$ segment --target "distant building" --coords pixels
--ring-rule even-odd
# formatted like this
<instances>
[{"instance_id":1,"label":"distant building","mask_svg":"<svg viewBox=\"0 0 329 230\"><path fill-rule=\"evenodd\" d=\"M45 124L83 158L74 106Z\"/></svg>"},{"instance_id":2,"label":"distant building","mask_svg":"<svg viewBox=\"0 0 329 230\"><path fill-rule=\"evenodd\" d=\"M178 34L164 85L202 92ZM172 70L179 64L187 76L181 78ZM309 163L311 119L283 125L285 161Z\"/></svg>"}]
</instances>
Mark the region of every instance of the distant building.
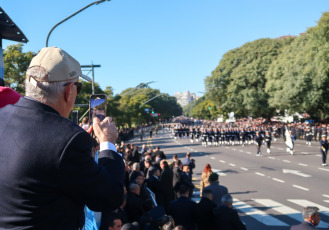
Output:
<instances>
[{"instance_id":1,"label":"distant building","mask_svg":"<svg viewBox=\"0 0 329 230\"><path fill-rule=\"evenodd\" d=\"M179 92L176 92L174 96L177 100L178 103L183 107L187 105L193 101L196 100L196 95L195 93L191 93L188 91L187 91L183 93Z\"/></svg>"}]
</instances>

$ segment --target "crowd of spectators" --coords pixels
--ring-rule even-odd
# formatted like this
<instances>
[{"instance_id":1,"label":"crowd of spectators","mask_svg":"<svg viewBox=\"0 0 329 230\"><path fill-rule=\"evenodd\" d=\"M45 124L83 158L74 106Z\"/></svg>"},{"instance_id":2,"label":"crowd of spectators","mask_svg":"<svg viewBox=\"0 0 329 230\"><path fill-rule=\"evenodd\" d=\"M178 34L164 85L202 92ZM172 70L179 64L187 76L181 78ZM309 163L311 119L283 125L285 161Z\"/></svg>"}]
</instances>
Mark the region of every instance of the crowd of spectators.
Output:
<instances>
[{"instance_id":1,"label":"crowd of spectators","mask_svg":"<svg viewBox=\"0 0 329 230\"><path fill-rule=\"evenodd\" d=\"M215 221L215 209L219 206L227 204L231 211L226 215L235 215L234 223L236 220L243 226L238 216L237 212L232 209L232 200L226 187L219 184L217 173L213 173L209 164L205 167L206 173L202 180L203 186L200 191L201 199L199 204L192 200L192 197L196 197L198 193L194 194L195 186L192 180L193 170L196 166L195 160L191 158L189 151L183 159L179 159L177 155L173 155L172 159L167 159L166 155L158 145L155 149L149 148L144 144L141 147L134 144L124 144L123 142L117 145L117 151L122 154L125 162L125 196L124 201L121 207L113 212L109 213L102 213L101 225L100 230L114 229L115 224L123 225L122 229L129 225L129 229L151 230L167 229L180 229L193 230L197 229L201 230L224 229L226 220L233 220L228 218L221 221ZM223 212L223 209L216 212Z\"/></svg>"}]
</instances>

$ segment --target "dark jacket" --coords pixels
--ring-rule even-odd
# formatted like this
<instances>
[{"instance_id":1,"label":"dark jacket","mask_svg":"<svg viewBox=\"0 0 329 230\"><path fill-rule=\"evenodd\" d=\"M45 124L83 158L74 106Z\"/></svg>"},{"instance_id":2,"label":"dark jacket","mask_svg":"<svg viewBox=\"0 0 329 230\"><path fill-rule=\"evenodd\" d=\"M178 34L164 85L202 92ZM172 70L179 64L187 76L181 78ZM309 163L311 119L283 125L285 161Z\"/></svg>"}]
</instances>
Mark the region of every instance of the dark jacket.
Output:
<instances>
[{"instance_id":1,"label":"dark jacket","mask_svg":"<svg viewBox=\"0 0 329 230\"><path fill-rule=\"evenodd\" d=\"M174 190L178 191L180 183L181 180L180 175L182 171L178 166L175 166L173 169L173 186Z\"/></svg>"},{"instance_id":2,"label":"dark jacket","mask_svg":"<svg viewBox=\"0 0 329 230\"><path fill-rule=\"evenodd\" d=\"M182 196L175 200L170 202L169 205L169 214L173 217L176 226L181 225L183 225L186 229L187 230L195 230L196 228L196 217L195 219L196 213L196 203L187 197L183 196Z\"/></svg>"},{"instance_id":3,"label":"dark jacket","mask_svg":"<svg viewBox=\"0 0 329 230\"><path fill-rule=\"evenodd\" d=\"M290 230L311 230L316 229L314 226L309 223L304 221L305 222L300 223L302 224L291 226Z\"/></svg>"},{"instance_id":4,"label":"dark jacket","mask_svg":"<svg viewBox=\"0 0 329 230\"><path fill-rule=\"evenodd\" d=\"M129 221L131 223L135 221L139 221L140 217L144 214L143 205L143 200L138 195L134 193L128 192L127 195L127 200L125 208L125 211Z\"/></svg>"},{"instance_id":5,"label":"dark jacket","mask_svg":"<svg viewBox=\"0 0 329 230\"><path fill-rule=\"evenodd\" d=\"M150 176L148 180L148 188L154 193L156 197L156 201L158 205L165 206L165 201L164 194L165 188L160 182L159 178L157 178L154 176Z\"/></svg>"},{"instance_id":6,"label":"dark jacket","mask_svg":"<svg viewBox=\"0 0 329 230\"><path fill-rule=\"evenodd\" d=\"M228 205L221 205L219 206L213 210L217 230L246 230L246 226L242 223L236 210L227 206Z\"/></svg>"},{"instance_id":7,"label":"dark jacket","mask_svg":"<svg viewBox=\"0 0 329 230\"><path fill-rule=\"evenodd\" d=\"M199 230L216 230L215 222L214 218L213 209L216 208L216 204L212 201L209 199L205 197L203 197L197 205L196 208L196 218L198 229Z\"/></svg>"},{"instance_id":8,"label":"dark jacket","mask_svg":"<svg viewBox=\"0 0 329 230\"><path fill-rule=\"evenodd\" d=\"M121 157L115 152L108 150L100 152L98 165L91 156L93 141L91 136L80 127L69 120L61 116L52 108L39 102L25 98L21 98L16 105L8 105L0 110L0 205L0 224L1 228L17 229L21 228L30 229L78 229L82 224L84 204L94 211L111 211L122 205L123 197L124 163Z\"/></svg>"},{"instance_id":9,"label":"dark jacket","mask_svg":"<svg viewBox=\"0 0 329 230\"><path fill-rule=\"evenodd\" d=\"M163 170L160 177L160 182L162 185L164 189L163 193L164 195L164 206L167 213L168 210L168 206L170 201L174 199L174 195L173 182L172 184L173 178L173 173L169 166L166 166Z\"/></svg>"},{"instance_id":10,"label":"dark jacket","mask_svg":"<svg viewBox=\"0 0 329 230\"><path fill-rule=\"evenodd\" d=\"M212 191L213 197L213 202L217 203L216 204L216 205L220 205L221 204L221 200L222 196L228 193L228 189L224 186L218 184L220 183L217 182L211 182L211 184L203 189L210 189Z\"/></svg>"}]
</instances>

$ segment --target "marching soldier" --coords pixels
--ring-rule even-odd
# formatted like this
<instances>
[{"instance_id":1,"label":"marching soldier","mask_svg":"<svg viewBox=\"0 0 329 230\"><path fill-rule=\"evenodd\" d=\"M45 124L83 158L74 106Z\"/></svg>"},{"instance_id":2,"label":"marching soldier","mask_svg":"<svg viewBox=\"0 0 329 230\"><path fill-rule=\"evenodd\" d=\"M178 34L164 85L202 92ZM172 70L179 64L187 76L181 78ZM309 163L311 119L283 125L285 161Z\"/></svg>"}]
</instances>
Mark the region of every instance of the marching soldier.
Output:
<instances>
[{"instance_id":1,"label":"marching soldier","mask_svg":"<svg viewBox=\"0 0 329 230\"><path fill-rule=\"evenodd\" d=\"M321 149L320 149L322 156L322 166L327 166L326 161L328 148L329 146L328 147L328 142L326 136L327 135L322 135L322 140L320 142Z\"/></svg>"},{"instance_id":2,"label":"marching soldier","mask_svg":"<svg viewBox=\"0 0 329 230\"><path fill-rule=\"evenodd\" d=\"M269 153L271 153L270 149L271 145L271 142L272 138L270 133L268 132L270 131L266 131L265 134L265 140L267 147L267 153L271 154Z\"/></svg>"},{"instance_id":3,"label":"marching soldier","mask_svg":"<svg viewBox=\"0 0 329 230\"><path fill-rule=\"evenodd\" d=\"M262 136L260 135L259 131L256 131L255 142L257 149L257 156L260 156L261 154L261 147L263 140Z\"/></svg>"}]
</instances>

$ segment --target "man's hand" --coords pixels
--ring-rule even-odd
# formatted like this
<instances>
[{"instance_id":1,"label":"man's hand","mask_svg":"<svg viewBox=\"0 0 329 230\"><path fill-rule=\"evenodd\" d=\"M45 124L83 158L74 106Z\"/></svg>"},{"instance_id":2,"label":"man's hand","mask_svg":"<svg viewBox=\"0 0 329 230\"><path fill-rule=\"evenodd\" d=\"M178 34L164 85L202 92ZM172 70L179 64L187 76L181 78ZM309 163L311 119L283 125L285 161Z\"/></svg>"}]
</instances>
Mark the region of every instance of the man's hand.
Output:
<instances>
[{"instance_id":1,"label":"man's hand","mask_svg":"<svg viewBox=\"0 0 329 230\"><path fill-rule=\"evenodd\" d=\"M100 119L96 117L93 120L93 125L94 133L98 139L100 143L103 142L110 142L114 145L116 141L118 136L118 132L116 127L114 123L112 123L112 119L111 117L107 117L102 121L98 120Z\"/></svg>"}]
</instances>

